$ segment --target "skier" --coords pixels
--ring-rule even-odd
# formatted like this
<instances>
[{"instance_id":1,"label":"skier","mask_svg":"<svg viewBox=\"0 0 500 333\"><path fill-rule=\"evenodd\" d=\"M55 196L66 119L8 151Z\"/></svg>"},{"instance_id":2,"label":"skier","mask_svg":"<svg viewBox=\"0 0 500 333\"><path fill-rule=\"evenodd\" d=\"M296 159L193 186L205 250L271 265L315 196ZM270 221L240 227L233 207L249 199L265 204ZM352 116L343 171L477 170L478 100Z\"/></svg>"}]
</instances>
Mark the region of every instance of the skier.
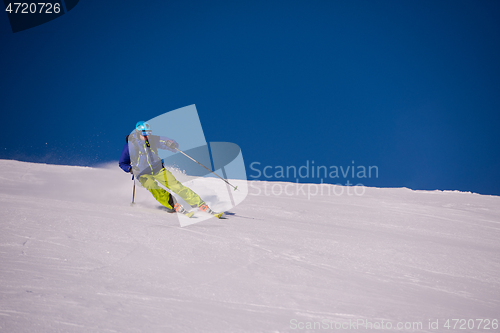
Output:
<instances>
[{"instance_id":1,"label":"skier","mask_svg":"<svg viewBox=\"0 0 500 333\"><path fill-rule=\"evenodd\" d=\"M125 172L132 173L139 181L154 197L161 204L171 211L182 213L190 217L193 213L186 210L175 200L174 196L160 186L157 182L159 182L178 195L192 207L197 208L220 218L223 214L213 212L203 200L193 191L178 181L170 171L166 170L161 159L158 155L157 148L164 149L175 152L179 146L175 140L161 136L153 135L149 123L140 120L136 125L136 129L131 135L127 136L127 142L124 147L119 161L119 165Z\"/></svg>"}]
</instances>

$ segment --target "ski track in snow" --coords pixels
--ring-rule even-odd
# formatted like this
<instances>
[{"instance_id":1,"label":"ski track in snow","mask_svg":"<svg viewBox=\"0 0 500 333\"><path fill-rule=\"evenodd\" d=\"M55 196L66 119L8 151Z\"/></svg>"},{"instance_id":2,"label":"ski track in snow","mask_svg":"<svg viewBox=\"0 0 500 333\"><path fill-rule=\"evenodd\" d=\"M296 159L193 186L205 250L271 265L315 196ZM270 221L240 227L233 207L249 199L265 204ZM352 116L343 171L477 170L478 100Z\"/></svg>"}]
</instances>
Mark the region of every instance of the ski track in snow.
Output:
<instances>
[{"instance_id":1,"label":"ski track in snow","mask_svg":"<svg viewBox=\"0 0 500 333\"><path fill-rule=\"evenodd\" d=\"M180 228L176 215L165 212L143 188L137 189L135 206L131 207L132 181L116 164L95 168L60 166L0 160L0 211L0 331L13 332L320 332L325 329L294 329L291 323L318 323L328 320L346 324L359 320L375 322L422 322L423 328L407 330L415 332L460 331L442 327L446 319L499 319L500 299L500 198L456 191L413 191L403 188L367 188L363 196L291 196L256 195L251 188L245 201L230 211L224 220L212 219ZM439 330L429 329L428 321L440 320ZM214 198L214 193L200 187L200 196ZM261 188L266 182L253 182L254 188ZM356 331L374 331L361 327ZM467 332L486 331L474 328ZM395 332L386 328L376 331Z\"/></svg>"}]
</instances>

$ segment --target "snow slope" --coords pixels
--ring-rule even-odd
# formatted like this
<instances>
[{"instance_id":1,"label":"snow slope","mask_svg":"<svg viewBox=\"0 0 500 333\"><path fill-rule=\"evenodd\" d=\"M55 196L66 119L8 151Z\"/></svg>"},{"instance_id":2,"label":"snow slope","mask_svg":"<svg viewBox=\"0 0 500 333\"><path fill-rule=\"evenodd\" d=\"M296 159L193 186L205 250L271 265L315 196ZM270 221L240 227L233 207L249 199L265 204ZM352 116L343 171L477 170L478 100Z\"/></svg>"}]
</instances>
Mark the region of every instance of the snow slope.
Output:
<instances>
[{"instance_id":1,"label":"snow slope","mask_svg":"<svg viewBox=\"0 0 500 333\"><path fill-rule=\"evenodd\" d=\"M265 195L263 189L269 183L252 181L247 199L233 210L227 220L212 219L182 228L174 214L165 213L143 188L137 190L137 204L131 208L132 182L116 165L97 168L59 166L0 160L0 331L11 332L279 332L374 331L398 331L397 326L416 332L457 331L462 323L451 329L444 328L447 319L500 319L500 198L460 192L414 191L402 188L367 188L364 195L318 195L309 199L304 195ZM468 331L494 332L500 329L484 329L485 322L476 320ZM430 329L428 324L437 322L438 329Z\"/></svg>"}]
</instances>

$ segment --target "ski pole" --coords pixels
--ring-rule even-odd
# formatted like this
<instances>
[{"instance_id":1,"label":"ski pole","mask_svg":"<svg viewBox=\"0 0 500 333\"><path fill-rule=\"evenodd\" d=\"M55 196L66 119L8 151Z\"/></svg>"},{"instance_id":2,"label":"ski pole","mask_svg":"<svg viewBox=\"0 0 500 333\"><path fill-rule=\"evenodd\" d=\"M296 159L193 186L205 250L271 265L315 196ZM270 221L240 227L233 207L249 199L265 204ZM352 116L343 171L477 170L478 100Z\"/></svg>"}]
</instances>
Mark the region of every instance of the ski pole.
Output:
<instances>
[{"instance_id":1,"label":"ski pole","mask_svg":"<svg viewBox=\"0 0 500 333\"><path fill-rule=\"evenodd\" d=\"M220 176L214 172L212 171L208 168L185 153L177 148L174 148L182 154L198 164L206 169L210 172L212 173L224 181L229 185L235 189L233 190L236 190L238 186L235 186L231 184L225 179Z\"/></svg>"},{"instance_id":2,"label":"ski pole","mask_svg":"<svg viewBox=\"0 0 500 333\"><path fill-rule=\"evenodd\" d=\"M134 175L132 176L133 184L133 192L132 203L131 203L133 206L135 199L135 184Z\"/></svg>"}]
</instances>

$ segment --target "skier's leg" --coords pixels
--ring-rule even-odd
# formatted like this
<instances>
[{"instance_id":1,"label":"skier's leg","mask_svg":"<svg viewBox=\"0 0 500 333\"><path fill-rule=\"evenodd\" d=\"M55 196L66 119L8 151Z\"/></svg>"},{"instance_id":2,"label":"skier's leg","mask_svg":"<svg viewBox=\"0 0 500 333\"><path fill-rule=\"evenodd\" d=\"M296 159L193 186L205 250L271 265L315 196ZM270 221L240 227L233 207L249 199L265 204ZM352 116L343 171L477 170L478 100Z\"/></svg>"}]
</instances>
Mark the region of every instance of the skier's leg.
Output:
<instances>
[{"instance_id":1,"label":"skier's leg","mask_svg":"<svg viewBox=\"0 0 500 333\"><path fill-rule=\"evenodd\" d=\"M171 172L165 169L163 169L153 177L169 189L178 195L190 205L194 207L198 207L204 203L200 196L193 191L189 188L180 183Z\"/></svg>"},{"instance_id":2,"label":"skier's leg","mask_svg":"<svg viewBox=\"0 0 500 333\"><path fill-rule=\"evenodd\" d=\"M158 202L167 208L173 210L175 202L173 196L167 191L159 186L155 179L152 175L143 175L139 177L139 180L144 187L149 191Z\"/></svg>"}]
</instances>

